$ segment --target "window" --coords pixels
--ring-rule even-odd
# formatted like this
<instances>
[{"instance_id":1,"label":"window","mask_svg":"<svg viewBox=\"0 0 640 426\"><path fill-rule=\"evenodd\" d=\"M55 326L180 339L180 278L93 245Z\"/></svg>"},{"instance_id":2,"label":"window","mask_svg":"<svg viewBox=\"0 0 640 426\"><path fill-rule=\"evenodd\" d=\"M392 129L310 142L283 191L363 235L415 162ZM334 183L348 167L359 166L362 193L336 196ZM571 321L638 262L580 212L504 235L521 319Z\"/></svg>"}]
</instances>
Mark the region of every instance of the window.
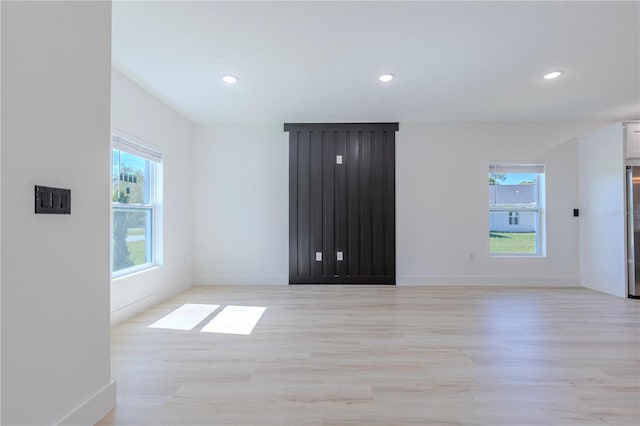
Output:
<instances>
[{"instance_id":1,"label":"window","mask_svg":"<svg viewBox=\"0 0 640 426\"><path fill-rule=\"evenodd\" d=\"M114 136L112 149L112 276L120 276L150 267L157 263L157 249L159 245L157 228L159 184L159 170L161 166L161 154L136 143L118 136Z\"/></svg>"},{"instance_id":2,"label":"window","mask_svg":"<svg viewBox=\"0 0 640 426\"><path fill-rule=\"evenodd\" d=\"M491 164L489 168L488 180L489 186L489 251L491 255L524 256L542 256L544 252L543 217L544 195L544 165L517 165Z\"/></svg>"},{"instance_id":3,"label":"window","mask_svg":"<svg viewBox=\"0 0 640 426\"><path fill-rule=\"evenodd\" d=\"M518 225L518 212L509 212L509 225Z\"/></svg>"}]
</instances>

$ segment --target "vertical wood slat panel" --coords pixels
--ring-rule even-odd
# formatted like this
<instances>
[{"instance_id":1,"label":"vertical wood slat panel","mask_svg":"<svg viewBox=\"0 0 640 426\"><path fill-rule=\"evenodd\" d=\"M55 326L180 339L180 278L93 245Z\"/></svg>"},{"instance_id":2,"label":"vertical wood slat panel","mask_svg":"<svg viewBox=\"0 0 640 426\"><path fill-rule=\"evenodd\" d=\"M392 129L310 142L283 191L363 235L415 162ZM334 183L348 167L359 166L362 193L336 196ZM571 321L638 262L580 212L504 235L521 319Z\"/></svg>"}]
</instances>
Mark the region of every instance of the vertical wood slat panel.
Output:
<instances>
[{"instance_id":1,"label":"vertical wood slat panel","mask_svg":"<svg viewBox=\"0 0 640 426\"><path fill-rule=\"evenodd\" d=\"M360 132L360 156L358 161L360 166L358 184L360 190L359 209L359 215L360 225L359 229L360 237L360 275L370 276L373 275L371 266L372 244L372 227L371 194L373 189L371 185L371 176L372 172L371 165L372 152L370 132L364 131Z\"/></svg>"},{"instance_id":2,"label":"vertical wood slat panel","mask_svg":"<svg viewBox=\"0 0 640 426\"><path fill-rule=\"evenodd\" d=\"M336 158L336 148L337 132L333 131L322 131L322 137L323 161L323 191L322 195L323 203L323 222L322 226L323 238L323 247L322 276L327 277L332 277L336 274L335 265L335 251L334 230L337 225L335 222L336 217L334 201Z\"/></svg>"},{"instance_id":3,"label":"vertical wood slat panel","mask_svg":"<svg viewBox=\"0 0 640 426\"><path fill-rule=\"evenodd\" d=\"M322 131L315 131L310 133L310 182L309 186L310 200L310 233L309 237L310 245L310 251L311 275L319 277L322 276L322 262L316 261L315 254L323 251L323 210L322 205L323 193L322 164L323 166L322 149Z\"/></svg>"},{"instance_id":4,"label":"vertical wood slat panel","mask_svg":"<svg viewBox=\"0 0 640 426\"><path fill-rule=\"evenodd\" d=\"M298 246L297 250L298 256L298 276L311 276L311 270L309 262L310 239L309 241L310 229L309 210L310 196L309 192L310 182L310 159L309 140L310 132L302 132L298 146Z\"/></svg>"},{"instance_id":5,"label":"vertical wood slat panel","mask_svg":"<svg viewBox=\"0 0 640 426\"><path fill-rule=\"evenodd\" d=\"M300 275L298 265L298 254L297 252L299 244L298 215L299 204L298 199L298 182L299 176L298 163L298 143L300 131L291 131L289 137L289 192L290 196L289 205L289 276L292 277Z\"/></svg>"},{"instance_id":6,"label":"vertical wood slat panel","mask_svg":"<svg viewBox=\"0 0 640 426\"><path fill-rule=\"evenodd\" d=\"M383 186L384 208L385 258L384 264L385 268L384 275L395 276L395 132L384 131L384 159L385 163L384 170L384 182Z\"/></svg>"},{"instance_id":7,"label":"vertical wood slat panel","mask_svg":"<svg viewBox=\"0 0 640 426\"><path fill-rule=\"evenodd\" d=\"M395 283L395 134L397 123L350 124L318 124L284 125L290 133L290 283ZM315 254L318 250L323 253L322 262L315 262ZM344 252L344 261L336 261L337 251ZM343 155L343 164L336 165L336 155Z\"/></svg>"},{"instance_id":8,"label":"vertical wood slat panel","mask_svg":"<svg viewBox=\"0 0 640 426\"><path fill-rule=\"evenodd\" d=\"M384 191L384 171L383 132L377 130L372 137L372 158L373 162L372 185L375 189L372 194L372 249L373 275L384 275Z\"/></svg>"},{"instance_id":9,"label":"vertical wood slat panel","mask_svg":"<svg viewBox=\"0 0 640 426\"><path fill-rule=\"evenodd\" d=\"M358 131L352 132L347 132L347 157L346 161L347 169L347 189L348 193L347 198L348 215L347 230L348 238L347 249L344 254L347 265L347 276L360 276L360 198L359 177L360 139Z\"/></svg>"},{"instance_id":10,"label":"vertical wood slat panel","mask_svg":"<svg viewBox=\"0 0 640 426\"><path fill-rule=\"evenodd\" d=\"M347 229L347 214L348 210L347 195L347 166L346 162L347 156L347 132L341 130L338 134L338 141L336 149L336 155L341 155L343 159L343 165L335 165L335 209L336 223L334 237L336 242L335 247L335 251L331 255L335 265L336 274L340 277L345 277L347 274L347 264L345 260L337 262L336 255L338 251L346 252L347 248L347 238L348 234Z\"/></svg>"}]
</instances>

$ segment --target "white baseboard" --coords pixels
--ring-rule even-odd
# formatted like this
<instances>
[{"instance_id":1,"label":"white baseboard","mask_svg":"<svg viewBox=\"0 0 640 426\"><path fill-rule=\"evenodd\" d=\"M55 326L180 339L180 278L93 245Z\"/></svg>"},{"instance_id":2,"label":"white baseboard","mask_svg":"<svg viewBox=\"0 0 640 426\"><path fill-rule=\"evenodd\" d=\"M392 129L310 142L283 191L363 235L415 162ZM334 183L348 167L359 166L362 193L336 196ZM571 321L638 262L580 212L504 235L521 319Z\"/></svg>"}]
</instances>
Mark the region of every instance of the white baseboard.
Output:
<instances>
[{"instance_id":1,"label":"white baseboard","mask_svg":"<svg viewBox=\"0 0 640 426\"><path fill-rule=\"evenodd\" d=\"M611 284L616 284L611 282L607 282L608 286L603 286L602 283L594 283L590 281L585 282L584 280L581 282L581 286L588 289L612 295L618 297L624 298L628 298L627 283L623 281L619 282L617 286L612 287Z\"/></svg>"},{"instance_id":2,"label":"white baseboard","mask_svg":"<svg viewBox=\"0 0 640 426\"><path fill-rule=\"evenodd\" d=\"M517 287L580 287L578 276L475 276L434 275L421 276L398 275L396 278L397 285L410 286L410 285L423 286L494 286Z\"/></svg>"},{"instance_id":3,"label":"white baseboard","mask_svg":"<svg viewBox=\"0 0 640 426\"><path fill-rule=\"evenodd\" d=\"M162 290L147 296L111 312L111 327L114 327L119 324L142 313L151 308L175 296L192 287L193 283L193 279L188 279L174 286Z\"/></svg>"},{"instance_id":4,"label":"white baseboard","mask_svg":"<svg viewBox=\"0 0 640 426\"><path fill-rule=\"evenodd\" d=\"M216 276L194 276L194 285L288 285L289 281L288 275L272 275L268 276L262 275L258 276L242 275L220 275Z\"/></svg>"},{"instance_id":5,"label":"white baseboard","mask_svg":"<svg viewBox=\"0 0 640 426\"><path fill-rule=\"evenodd\" d=\"M547 287L580 287L578 276L467 276L445 275L396 275L396 285L408 286L412 285L421 286L495 286L518 287L522 286ZM288 276L254 276L221 275L217 276L194 276L194 285L288 285Z\"/></svg>"},{"instance_id":6,"label":"white baseboard","mask_svg":"<svg viewBox=\"0 0 640 426\"><path fill-rule=\"evenodd\" d=\"M59 422L57 424L66 426L93 425L99 421L103 417L116 405L116 382L112 381L91 397Z\"/></svg>"}]
</instances>

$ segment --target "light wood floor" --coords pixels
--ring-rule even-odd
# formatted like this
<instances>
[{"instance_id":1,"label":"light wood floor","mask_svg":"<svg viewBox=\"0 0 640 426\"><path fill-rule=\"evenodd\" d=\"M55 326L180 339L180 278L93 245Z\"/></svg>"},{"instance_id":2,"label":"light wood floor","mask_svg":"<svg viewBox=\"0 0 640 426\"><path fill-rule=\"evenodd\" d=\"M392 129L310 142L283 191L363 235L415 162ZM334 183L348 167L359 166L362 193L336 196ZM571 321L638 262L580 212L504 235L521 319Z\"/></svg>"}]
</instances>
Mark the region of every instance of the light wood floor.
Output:
<instances>
[{"instance_id":1,"label":"light wood floor","mask_svg":"<svg viewBox=\"0 0 640 426\"><path fill-rule=\"evenodd\" d=\"M533 289L364 286L235 286L231 287L196 287L112 330L112 375L117 382L118 406L98 424L251 425L593 425L640 425L640 302L616 298L585 289ZM190 331L151 329L146 327L184 303L263 306L268 308L250 336L198 332L207 321Z\"/></svg>"}]
</instances>

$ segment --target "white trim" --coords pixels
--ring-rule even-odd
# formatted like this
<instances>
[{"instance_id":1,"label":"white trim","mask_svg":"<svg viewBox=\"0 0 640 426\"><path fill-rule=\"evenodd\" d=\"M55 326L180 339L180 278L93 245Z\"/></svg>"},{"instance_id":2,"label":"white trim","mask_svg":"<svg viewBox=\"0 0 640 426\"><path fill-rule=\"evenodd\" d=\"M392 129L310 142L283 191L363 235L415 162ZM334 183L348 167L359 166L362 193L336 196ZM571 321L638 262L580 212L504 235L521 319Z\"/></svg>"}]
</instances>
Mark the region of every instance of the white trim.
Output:
<instances>
[{"instance_id":1,"label":"white trim","mask_svg":"<svg viewBox=\"0 0 640 426\"><path fill-rule=\"evenodd\" d=\"M396 278L397 285L438 286L475 286L528 287L580 287L579 276L494 276L484 275L476 276L470 275L466 276L456 275L426 275L422 276L406 275L398 275Z\"/></svg>"},{"instance_id":2,"label":"white trim","mask_svg":"<svg viewBox=\"0 0 640 426\"><path fill-rule=\"evenodd\" d=\"M112 271L112 276L111 274L112 281L128 276L139 273L159 268L161 265L154 263L150 262L123 269L116 271Z\"/></svg>"},{"instance_id":3,"label":"white trim","mask_svg":"<svg viewBox=\"0 0 640 426\"><path fill-rule=\"evenodd\" d=\"M516 287L526 286L537 287L580 287L578 276L511 276L437 275L396 275L396 285L439 286L493 286ZM199 286L218 285L222 286L229 285L288 285L288 276L284 275L259 276L221 275L219 276L194 276L194 285Z\"/></svg>"},{"instance_id":4,"label":"white trim","mask_svg":"<svg viewBox=\"0 0 640 426\"><path fill-rule=\"evenodd\" d=\"M544 173L544 164L524 164L502 163L490 163L489 168L489 173L493 174L512 173L516 173L537 174Z\"/></svg>"},{"instance_id":5,"label":"white trim","mask_svg":"<svg viewBox=\"0 0 640 426\"><path fill-rule=\"evenodd\" d=\"M259 276L243 275L219 275L215 276L194 276L194 285L288 285L289 281L288 275L263 275Z\"/></svg>"},{"instance_id":6,"label":"white trim","mask_svg":"<svg viewBox=\"0 0 640 426\"><path fill-rule=\"evenodd\" d=\"M512 205L490 205L489 210L491 212L511 212L515 211L532 212L537 212L541 209L538 206L532 207L524 205L520 205L516 204ZM501 206L499 207L492 207L494 206Z\"/></svg>"},{"instance_id":7,"label":"white trim","mask_svg":"<svg viewBox=\"0 0 640 426\"><path fill-rule=\"evenodd\" d=\"M489 253L489 256L492 257L507 258L511 257L521 259L524 257L531 257L535 258L540 257L547 257L546 255L538 253Z\"/></svg>"},{"instance_id":8,"label":"white trim","mask_svg":"<svg viewBox=\"0 0 640 426\"><path fill-rule=\"evenodd\" d=\"M145 142L137 140L137 139L129 135L125 135L118 131L113 130L112 133L112 150L116 149L124 151L128 153L153 162L160 163L162 162L162 153L157 149Z\"/></svg>"},{"instance_id":9,"label":"white trim","mask_svg":"<svg viewBox=\"0 0 640 426\"><path fill-rule=\"evenodd\" d=\"M129 277L143 273L154 270L158 269L162 266L160 265L154 265L146 264L142 265L137 266L139 267L128 268L128 270L140 268L134 271L130 271L129 273L125 274L115 277L112 276L112 284L122 279L123 278ZM150 265L149 268L145 266Z\"/></svg>"},{"instance_id":10,"label":"white trim","mask_svg":"<svg viewBox=\"0 0 640 426\"><path fill-rule=\"evenodd\" d=\"M489 257L504 258L543 258L547 256L540 253L499 253L495 252L497 253L489 253Z\"/></svg>"},{"instance_id":11,"label":"white trim","mask_svg":"<svg viewBox=\"0 0 640 426\"><path fill-rule=\"evenodd\" d=\"M62 425L92 425L96 423L112 409L116 406L116 382L112 381L89 398L83 403L66 416L55 424Z\"/></svg>"}]
</instances>

